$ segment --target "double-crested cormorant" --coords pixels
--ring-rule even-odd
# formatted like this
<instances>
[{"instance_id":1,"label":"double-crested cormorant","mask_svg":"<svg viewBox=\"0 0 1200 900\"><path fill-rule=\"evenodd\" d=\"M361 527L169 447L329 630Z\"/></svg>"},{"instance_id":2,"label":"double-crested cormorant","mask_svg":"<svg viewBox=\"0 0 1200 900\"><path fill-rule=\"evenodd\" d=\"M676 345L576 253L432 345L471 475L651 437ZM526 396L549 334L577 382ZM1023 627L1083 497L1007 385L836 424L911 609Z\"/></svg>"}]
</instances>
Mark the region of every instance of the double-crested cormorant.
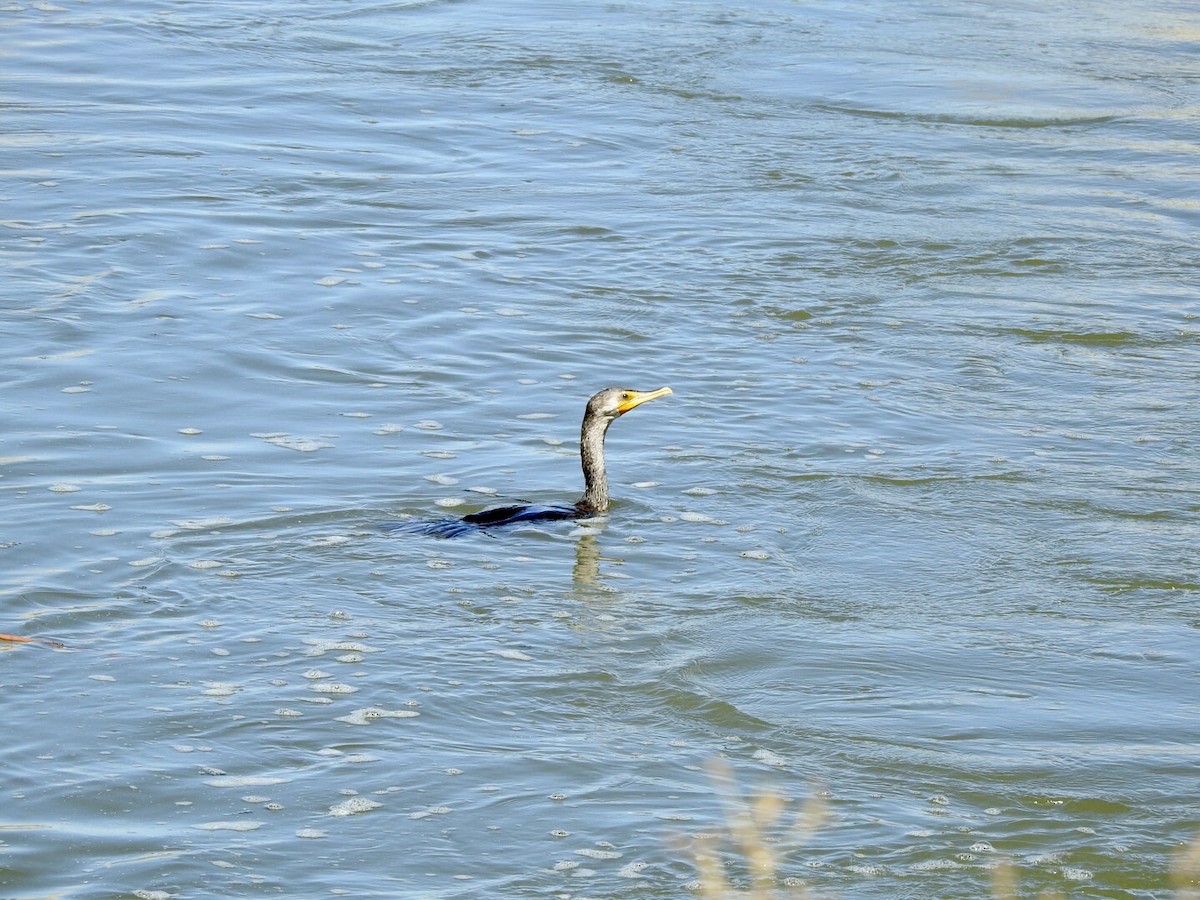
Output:
<instances>
[{"instance_id":1,"label":"double-crested cormorant","mask_svg":"<svg viewBox=\"0 0 1200 900\"><path fill-rule=\"evenodd\" d=\"M673 393L669 386L645 392L622 388L609 387L589 398L581 426L580 453L585 485L584 495L571 506L547 506L522 504L493 507L457 519L453 518L434 521L388 523L381 527L389 531L406 531L452 537L478 529L508 525L521 522L585 518L608 511L609 497L604 455L604 439L608 428L616 419L646 402Z\"/></svg>"}]
</instances>

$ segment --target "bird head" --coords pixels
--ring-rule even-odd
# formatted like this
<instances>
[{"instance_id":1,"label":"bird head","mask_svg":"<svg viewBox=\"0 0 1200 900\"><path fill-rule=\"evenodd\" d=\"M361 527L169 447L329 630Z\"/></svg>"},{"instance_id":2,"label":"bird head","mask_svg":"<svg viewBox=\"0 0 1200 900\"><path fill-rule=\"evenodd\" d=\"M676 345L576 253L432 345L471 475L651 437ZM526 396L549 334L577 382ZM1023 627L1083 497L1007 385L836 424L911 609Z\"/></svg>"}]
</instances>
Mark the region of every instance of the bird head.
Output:
<instances>
[{"instance_id":1,"label":"bird head","mask_svg":"<svg viewBox=\"0 0 1200 900\"><path fill-rule=\"evenodd\" d=\"M588 402L587 409L589 416L598 416L610 422L648 401L674 393L669 386L650 391L639 391L626 388L610 387L595 394Z\"/></svg>"}]
</instances>

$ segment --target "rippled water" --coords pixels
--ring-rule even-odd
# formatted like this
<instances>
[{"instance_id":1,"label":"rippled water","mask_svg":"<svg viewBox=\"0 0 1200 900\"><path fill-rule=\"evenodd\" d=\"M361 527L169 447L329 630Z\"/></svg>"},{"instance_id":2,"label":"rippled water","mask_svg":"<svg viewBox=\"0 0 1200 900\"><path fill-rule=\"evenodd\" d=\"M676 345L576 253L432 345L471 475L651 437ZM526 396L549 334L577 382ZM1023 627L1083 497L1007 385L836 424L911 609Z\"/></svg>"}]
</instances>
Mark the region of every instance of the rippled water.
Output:
<instances>
[{"instance_id":1,"label":"rippled water","mask_svg":"<svg viewBox=\"0 0 1200 900\"><path fill-rule=\"evenodd\" d=\"M721 828L726 812L706 766L724 757L744 790L825 797L826 823L802 845L782 837L780 873L824 897L980 897L998 860L1013 859L1023 886L1105 897L1164 897L1173 856L1197 831L1200 488L1195 164L1200 16L1190 4L689 3L87 4L56 0L0 9L0 260L4 268L0 458L0 631L64 644L0 642L0 683L9 738L0 745L0 896L664 896L695 890L688 839ZM558 523L454 540L381 533L378 522L468 512L501 500L570 503L581 491L575 440L585 398L609 383L676 391L616 423L608 439L615 508L587 527Z\"/></svg>"}]
</instances>

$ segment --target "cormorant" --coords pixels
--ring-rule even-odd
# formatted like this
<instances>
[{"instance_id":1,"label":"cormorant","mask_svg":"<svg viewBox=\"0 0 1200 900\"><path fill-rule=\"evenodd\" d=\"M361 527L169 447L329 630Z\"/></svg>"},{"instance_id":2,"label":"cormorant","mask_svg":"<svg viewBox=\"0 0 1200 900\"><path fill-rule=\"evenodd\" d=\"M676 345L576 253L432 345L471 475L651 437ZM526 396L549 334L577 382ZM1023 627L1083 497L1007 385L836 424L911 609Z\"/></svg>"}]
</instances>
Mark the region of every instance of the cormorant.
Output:
<instances>
[{"instance_id":1,"label":"cormorant","mask_svg":"<svg viewBox=\"0 0 1200 900\"><path fill-rule=\"evenodd\" d=\"M571 506L547 506L527 504L506 505L490 508L458 518L450 518L433 521L406 521L383 524L384 530L423 533L446 537L452 537L478 529L503 526L522 522L586 518L608 511L609 497L604 455L604 439L608 428L616 419L646 402L673 393L669 386L645 392L624 388L609 387L589 398L581 425L580 452L585 488L583 496Z\"/></svg>"}]
</instances>

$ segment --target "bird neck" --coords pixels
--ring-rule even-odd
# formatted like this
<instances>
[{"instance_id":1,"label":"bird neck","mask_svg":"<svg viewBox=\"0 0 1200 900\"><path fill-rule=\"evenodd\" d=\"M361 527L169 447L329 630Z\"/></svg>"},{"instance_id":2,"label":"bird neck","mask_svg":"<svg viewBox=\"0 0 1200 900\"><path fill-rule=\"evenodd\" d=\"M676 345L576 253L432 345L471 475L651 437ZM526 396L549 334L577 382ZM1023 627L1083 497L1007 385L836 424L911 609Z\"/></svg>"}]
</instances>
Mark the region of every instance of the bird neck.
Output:
<instances>
[{"instance_id":1,"label":"bird neck","mask_svg":"<svg viewBox=\"0 0 1200 900\"><path fill-rule=\"evenodd\" d=\"M581 462L585 484L585 494L575 505L581 512L592 514L608 511L609 498L604 455L604 442L605 434L612 420L602 416L589 416L584 419L581 430L580 448Z\"/></svg>"}]
</instances>

